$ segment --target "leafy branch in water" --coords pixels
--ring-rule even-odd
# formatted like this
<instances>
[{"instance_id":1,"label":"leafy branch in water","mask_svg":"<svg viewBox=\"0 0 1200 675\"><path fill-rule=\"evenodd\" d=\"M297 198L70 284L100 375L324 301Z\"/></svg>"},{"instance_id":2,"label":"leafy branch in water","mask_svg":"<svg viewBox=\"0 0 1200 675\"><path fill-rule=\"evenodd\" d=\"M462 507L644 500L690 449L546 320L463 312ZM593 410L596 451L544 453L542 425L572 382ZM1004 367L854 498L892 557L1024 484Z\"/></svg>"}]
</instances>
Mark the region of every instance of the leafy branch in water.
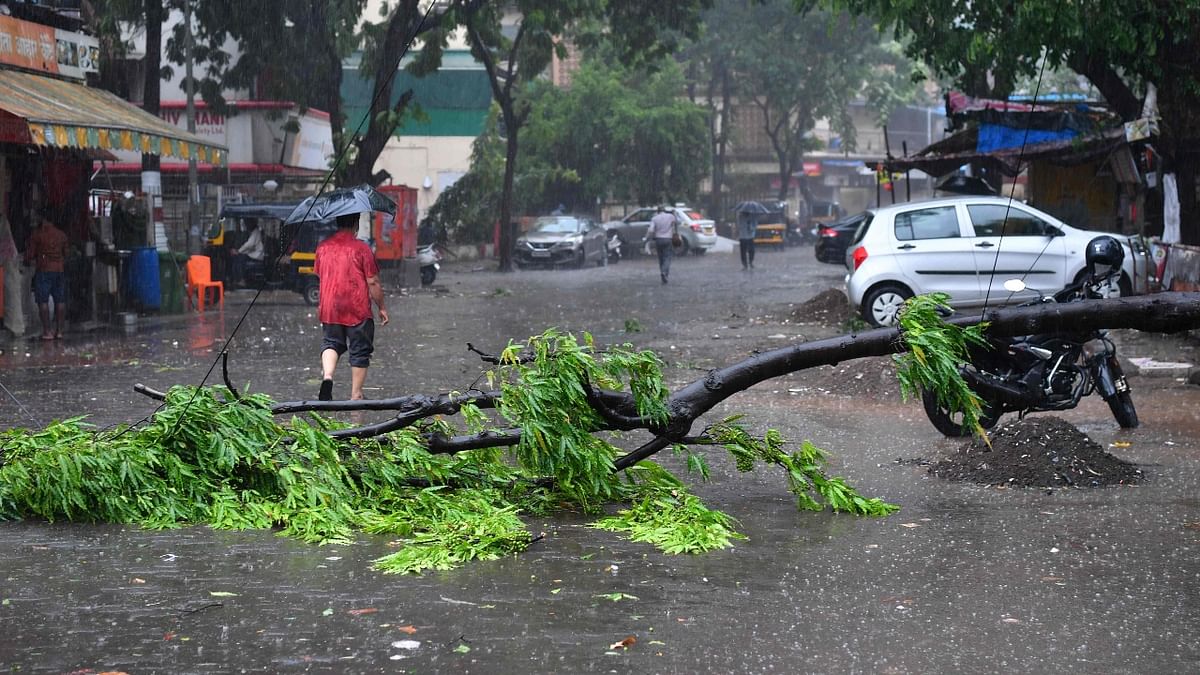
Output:
<instances>
[{"instance_id":1,"label":"leafy branch in water","mask_svg":"<svg viewBox=\"0 0 1200 675\"><path fill-rule=\"evenodd\" d=\"M897 505L889 504L877 498L868 499L861 496L840 477L828 477L825 471L828 461L824 452L808 441L803 442L798 452L789 453L783 450L785 441L776 430L770 428L762 439L754 437L736 422L741 416L732 416L709 428L708 433L715 443L723 445L733 456L739 471L746 472L753 470L756 461L773 464L786 470L789 491L795 495L798 509L821 510L827 505L834 511L870 516L885 516L899 509Z\"/></svg>"},{"instance_id":2,"label":"leafy branch in water","mask_svg":"<svg viewBox=\"0 0 1200 675\"><path fill-rule=\"evenodd\" d=\"M975 434L986 440L986 433L978 420L982 411L980 398L972 391L963 378L959 369L968 359L968 351L971 346L986 347L988 343L983 334L989 324L983 323L962 327L946 323L942 317L950 297L942 292L911 297L899 316L901 327L900 335L909 351L894 356L897 366L897 374L905 400L926 391L934 393L940 407L963 414L963 427L974 430Z\"/></svg>"},{"instance_id":3,"label":"leafy branch in water","mask_svg":"<svg viewBox=\"0 0 1200 675\"><path fill-rule=\"evenodd\" d=\"M674 474L646 458L616 472L614 461L625 453L606 438L619 438L613 419L629 419L659 435L671 421L658 357L625 345L597 352L589 335L580 343L571 335L550 331L506 348L486 378L501 396L464 400L456 409L467 432L485 435L506 424L521 430L514 448L483 447L445 455L430 451L431 438L449 438L460 431L443 414L375 437L338 439L329 435L347 425L312 412L277 420L269 398L259 393L234 396L226 387L173 387L148 425L97 433L79 417L56 422L39 431L12 429L0 432L0 521L25 518L135 524L154 529L204 524L223 529L276 529L280 535L316 543L347 542L361 533L392 537L400 549L375 561L376 569L397 574L452 568L471 560L487 560L522 551L535 541L520 516L574 508L597 514L606 503L629 504L630 508L595 524L671 553L695 553L729 546L739 537L734 519L701 503ZM690 470L707 479L707 466L687 445L725 444L744 470L758 460L783 466L801 508L820 509L822 499L835 511L882 516L897 507L861 497L841 480L824 475L824 454L806 442L798 453L787 453L777 431L758 439L728 419L698 438L672 437L659 447L674 444ZM599 390L624 396L621 410L597 410Z\"/></svg>"}]
</instances>

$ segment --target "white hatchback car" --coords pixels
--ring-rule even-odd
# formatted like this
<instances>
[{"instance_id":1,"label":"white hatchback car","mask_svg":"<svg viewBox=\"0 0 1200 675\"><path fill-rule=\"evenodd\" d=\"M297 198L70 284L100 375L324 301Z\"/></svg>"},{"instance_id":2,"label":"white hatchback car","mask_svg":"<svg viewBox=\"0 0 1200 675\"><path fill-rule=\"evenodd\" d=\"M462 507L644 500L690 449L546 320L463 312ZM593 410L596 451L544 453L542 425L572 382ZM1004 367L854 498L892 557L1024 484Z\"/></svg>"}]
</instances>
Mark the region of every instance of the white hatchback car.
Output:
<instances>
[{"instance_id":1,"label":"white hatchback car","mask_svg":"<svg viewBox=\"0 0 1200 675\"><path fill-rule=\"evenodd\" d=\"M1037 291L1056 291L1077 280L1084 273L1086 244L1096 236L1110 234L1127 247L1121 277L1108 288L1108 295L1131 295L1138 270L1144 277L1149 267L1143 248L1135 248L1129 237L1074 228L1026 204L1005 198L980 196L939 199L886 206L868 211L845 255L849 272L846 278L847 296L866 321L876 326L895 325L897 313L909 296L934 292L948 293L952 307L961 308L1014 304L1038 298ZM1030 289L1018 294L1003 289L1005 280L1021 278Z\"/></svg>"}]
</instances>

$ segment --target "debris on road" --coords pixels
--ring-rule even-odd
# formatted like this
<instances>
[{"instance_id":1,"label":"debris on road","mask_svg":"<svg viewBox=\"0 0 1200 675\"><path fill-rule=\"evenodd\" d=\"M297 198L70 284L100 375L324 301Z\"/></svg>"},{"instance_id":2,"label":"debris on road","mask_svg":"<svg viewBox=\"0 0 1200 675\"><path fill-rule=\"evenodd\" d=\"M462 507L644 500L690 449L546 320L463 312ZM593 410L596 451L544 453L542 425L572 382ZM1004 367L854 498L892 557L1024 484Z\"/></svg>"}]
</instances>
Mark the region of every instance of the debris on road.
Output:
<instances>
[{"instance_id":1,"label":"debris on road","mask_svg":"<svg viewBox=\"0 0 1200 675\"><path fill-rule=\"evenodd\" d=\"M1052 415L1026 418L997 428L990 433L991 449L979 438L965 443L950 457L937 461L930 466L929 473L941 478L1015 487L1095 487L1141 483L1144 474L1137 467L1110 454L1067 421Z\"/></svg>"}]
</instances>

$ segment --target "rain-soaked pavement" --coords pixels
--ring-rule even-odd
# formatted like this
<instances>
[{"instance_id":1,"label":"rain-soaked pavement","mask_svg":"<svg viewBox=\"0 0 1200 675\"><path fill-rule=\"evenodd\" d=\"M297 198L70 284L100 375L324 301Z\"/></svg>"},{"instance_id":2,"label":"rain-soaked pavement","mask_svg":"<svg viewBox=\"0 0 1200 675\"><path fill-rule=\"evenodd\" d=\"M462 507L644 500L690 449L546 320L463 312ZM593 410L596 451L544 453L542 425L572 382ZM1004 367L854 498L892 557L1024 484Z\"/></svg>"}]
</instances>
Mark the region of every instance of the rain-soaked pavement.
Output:
<instances>
[{"instance_id":1,"label":"rain-soaked pavement","mask_svg":"<svg viewBox=\"0 0 1200 675\"><path fill-rule=\"evenodd\" d=\"M390 551L387 539L365 537L351 546L313 547L264 532L220 532L201 527L159 533L124 527L26 522L0 524L0 669L16 672L715 672L909 673L1018 672L1160 673L1200 672L1200 389L1169 378L1132 378L1142 428L1122 433L1101 401L1093 397L1063 416L1104 446L1143 467L1149 479L1140 487L1073 491L1004 490L941 481L896 458L933 457L954 447L935 432L916 405L888 396L850 396L833 387L810 388L803 373L769 382L732 398L711 417L745 411L753 428L778 427L789 439L809 439L832 453L836 469L864 492L903 505L899 514L880 520L796 511L777 471L738 475L727 458L712 455L713 480L695 488L709 503L738 518L748 539L730 550L698 556L668 556L597 530L569 514L530 523L546 536L523 555L418 577L385 576L369 570L369 561ZM481 263L447 264L436 289L389 295L393 323L377 332L379 347L368 382L368 396L466 389L482 370L465 343L490 351L551 326L658 350L669 361L668 379L676 386L754 351L832 333L833 329L787 321L791 307L840 282L841 270L814 262L808 248L759 254L757 270L747 275L728 253L676 260L670 285L661 286L652 262L641 258L605 268L497 274ZM98 425L135 421L152 412L154 402L131 392L136 381L159 387L200 381L253 295L234 292L221 313L144 320L136 333L71 335L61 343L0 344L0 380L21 403L0 402L0 426L29 425L84 412ZM314 313L295 293L264 293L237 333L230 362L233 381L282 399L315 397L319 332ZM631 635L637 639L626 651L609 648ZM619 592L631 596L616 602L598 596Z\"/></svg>"}]
</instances>

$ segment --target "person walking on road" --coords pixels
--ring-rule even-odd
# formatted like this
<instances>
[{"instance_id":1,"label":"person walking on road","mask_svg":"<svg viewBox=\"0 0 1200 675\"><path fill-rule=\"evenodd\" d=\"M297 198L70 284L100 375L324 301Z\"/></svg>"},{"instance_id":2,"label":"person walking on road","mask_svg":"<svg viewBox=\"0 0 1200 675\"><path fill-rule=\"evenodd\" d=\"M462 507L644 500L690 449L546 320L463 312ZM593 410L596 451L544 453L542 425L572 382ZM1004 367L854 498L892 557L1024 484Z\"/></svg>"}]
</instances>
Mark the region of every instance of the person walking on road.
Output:
<instances>
[{"instance_id":1,"label":"person walking on road","mask_svg":"<svg viewBox=\"0 0 1200 675\"><path fill-rule=\"evenodd\" d=\"M374 318L371 302L378 308L380 325L387 325L389 321L377 264L369 246L355 237L360 213L337 216L337 232L317 246L314 271L319 278L319 318L323 326L323 336L321 357L322 371L319 400L332 400L333 376L340 356L348 350L351 370L351 400L363 399L363 388L374 347Z\"/></svg>"},{"instance_id":2,"label":"person walking on road","mask_svg":"<svg viewBox=\"0 0 1200 675\"><path fill-rule=\"evenodd\" d=\"M40 224L33 232L25 252L25 263L35 265L33 287L42 326L42 340L61 339L64 331L67 295L65 273L65 261L67 256L68 240L66 234L47 218L40 215ZM50 302L53 298L55 324L51 324Z\"/></svg>"},{"instance_id":3,"label":"person walking on road","mask_svg":"<svg viewBox=\"0 0 1200 675\"><path fill-rule=\"evenodd\" d=\"M656 215L651 219L645 238L646 242L652 242L656 248L662 284L667 284L674 250L674 238L677 234L677 227L675 215L667 211L666 207L658 206Z\"/></svg>"},{"instance_id":4,"label":"person walking on road","mask_svg":"<svg viewBox=\"0 0 1200 675\"><path fill-rule=\"evenodd\" d=\"M737 233L741 261L743 269L754 269L755 243L758 216L754 213L744 211L737 214Z\"/></svg>"}]
</instances>

